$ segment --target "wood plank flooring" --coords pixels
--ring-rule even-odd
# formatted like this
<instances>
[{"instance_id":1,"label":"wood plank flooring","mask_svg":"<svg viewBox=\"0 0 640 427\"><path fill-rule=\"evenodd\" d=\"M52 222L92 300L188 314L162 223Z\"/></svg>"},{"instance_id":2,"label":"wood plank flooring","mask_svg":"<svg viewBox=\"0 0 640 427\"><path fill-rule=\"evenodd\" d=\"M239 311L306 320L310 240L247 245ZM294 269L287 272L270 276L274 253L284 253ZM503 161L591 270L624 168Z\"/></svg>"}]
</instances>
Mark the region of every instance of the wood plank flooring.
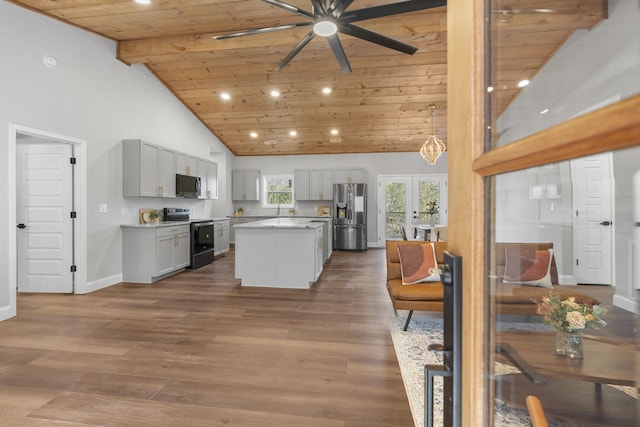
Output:
<instances>
[{"instance_id":1,"label":"wood plank flooring","mask_svg":"<svg viewBox=\"0 0 640 427\"><path fill-rule=\"evenodd\" d=\"M387 316L394 314L385 287L385 253L381 248L362 252L335 252L312 290L287 290L240 287L234 276L234 251L208 266L149 285L122 284L86 295L18 294L18 317L0 323L0 425L13 426L241 426L404 427L414 425L387 325ZM635 333L629 323L634 318L622 310L613 310L608 334L620 331L631 340ZM597 297L610 304L611 288L594 288ZM434 316L427 312L415 316Z\"/></svg>"},{"instance_id":2,"label":"wood plank flooring","mask_svg":"<svg viewBox=\"0 0 640 427\"><path fill-rule=\"evenodd\" d=\"M393 311L384 286L385 276L384 251L372 249L366 252L338 252L329 260L321 277L311 290L287 290L240 287L234 276L233 252L200 269L186 272L152 285L122 284L86 295L18 294L18 317L0 323L0 424L10 426L48 426L58 422L68 425L148 426L294 426L353 427L412 426L412 419L386 320Z\"/></svg>"}]
</instances>

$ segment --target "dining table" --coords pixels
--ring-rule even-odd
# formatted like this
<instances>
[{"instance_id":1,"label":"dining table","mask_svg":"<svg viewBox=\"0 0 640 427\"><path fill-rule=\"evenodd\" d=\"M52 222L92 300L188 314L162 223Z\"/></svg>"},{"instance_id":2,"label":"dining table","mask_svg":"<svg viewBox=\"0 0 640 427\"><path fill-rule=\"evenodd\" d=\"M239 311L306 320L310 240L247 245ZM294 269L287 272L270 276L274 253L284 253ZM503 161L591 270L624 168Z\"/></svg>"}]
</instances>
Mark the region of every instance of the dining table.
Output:
<instances>
[{"instance_id":1,"label":"dining table","mask_svg":"<svg viewBox=\"0 0 640 427\"><path fill-rule=\"evenodd\" d=\"M414 238L415 240L418 236L419 231L423 231L423 238L426 242L431 240L431 233L434 227L431 226L427 223L419 223L412 225L412 226L414 230Z\"/></svg>"}]
</instances>

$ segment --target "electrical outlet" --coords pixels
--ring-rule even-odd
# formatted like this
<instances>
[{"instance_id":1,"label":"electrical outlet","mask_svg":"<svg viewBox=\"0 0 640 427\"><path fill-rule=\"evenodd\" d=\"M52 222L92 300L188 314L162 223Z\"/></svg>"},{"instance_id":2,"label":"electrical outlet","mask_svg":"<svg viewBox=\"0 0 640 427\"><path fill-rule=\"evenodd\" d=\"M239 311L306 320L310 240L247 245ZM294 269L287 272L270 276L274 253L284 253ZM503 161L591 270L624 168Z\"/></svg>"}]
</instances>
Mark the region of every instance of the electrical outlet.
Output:
<instances>
[{"instance_id":1,"label":"electrical outlet","mask_svg":"<svg viewBox=\"0 0 640 427\"><path fill-rule=\"evenodd\" d=\"M99 213L108 213L108 205L106 204L99 204Z\"/></svg>"}]
</instances>

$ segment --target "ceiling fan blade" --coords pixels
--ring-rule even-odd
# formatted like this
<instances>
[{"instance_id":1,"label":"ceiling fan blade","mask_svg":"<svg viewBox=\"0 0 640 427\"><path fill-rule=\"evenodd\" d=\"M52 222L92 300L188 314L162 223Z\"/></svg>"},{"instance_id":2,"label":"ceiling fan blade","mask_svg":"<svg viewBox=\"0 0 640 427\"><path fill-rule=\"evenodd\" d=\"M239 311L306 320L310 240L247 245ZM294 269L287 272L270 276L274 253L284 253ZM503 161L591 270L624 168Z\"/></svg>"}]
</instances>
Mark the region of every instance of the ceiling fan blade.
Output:
<instances>
[{"instance_id":1,"label":"ceiling fan blade","mask_svg":"<svg viewBox=\"0 0 640 427\"><path fill-rule=\"evenodd\" d=\"M352 70L348 61L344 50L338 36L334 34L334 35L327 37L329 44L333 51L336 58L337 59L343 73L344 74L349 74Z\"/></svg>"},{"instance_id":2,"label":"ceiling fan blade","mask_svg":"<svg viewBox=\"0 0 640 427\"><path fill-rule=\"evenodd\" d=\"M438 7L446 5L446 0L409 0L401 2L394 3L355 10L343 13L339 18L344 22L353 22L388 16L398 14L416 11Z\"/></svg>"},{"instance_id":3,"label":"ceiling fan blade","mask_svg":"<svg viewBox=\"0 0 640 427\"><path fill-rule=\"evenodd\" d=\"M311 0L314 10L314 12L318 11L321 13L319 14L324 14L327 12L327 8L322 0Z\"/></svg>"},{"instance_id":4,"label":"ceiling fan blade","mask_svg":"<svg viewBox=\"0 0 640 427\"><path fill-rule=\"evenodd\" d=\"M345 0L341 1L337 0L332 5L330 10L331 10L333 15L337 17L340 17L348 7L352 4L354 0Z\"/></svg>"},{"instance_id":5,"label":"ceiling fan blade","mask_svg":"<svg viewBox=\"0 0 640 427\"><path fill-rule=\"evenodd\" d=\"M362 28L348 23L342 23L339 27L339 31L348 35L386 47L404 53L411 55L417 51L417 48L386 36Z\"/></svg>"},{"instance_id":6,"label":"ceiling fan blade","mask_svg":"<svg viewBox=\"0 0 640 427\"><path fill-rule=\"evenodd\" d=\"M314 19L315 15L309 12L292 5L283 2L278 0L261 0L272 5L302 16L306 17L310 19Z\"/></svg>"},{"instance_id":7,"label":"ceiling fan blade","mask_svg":"<svg viewBox=\"0 0 640 427\"><path fill-rule=\"evenodd\" d=\"M234 33L217 36L213 36L212 38L218 40L222 40L230 38L238 37L242 36L259 34L271 32L280 30L300 27L312 25L312 22L305 22L303 23L292 24L273 27L268 27L259 29L247 30Z\"/></svg>"},{"instance_id":8,"label":"ceiling fan blade","mask_svg":"<svg viewBox=\"0 0 640 427\"><path fill-rule=\"evenodd\" d=\"M302 38L292 50L281 62L276 68L276 70L281 70L302 50L315 36L315 32L311 31Z\"/></svg>"}]
</instances>

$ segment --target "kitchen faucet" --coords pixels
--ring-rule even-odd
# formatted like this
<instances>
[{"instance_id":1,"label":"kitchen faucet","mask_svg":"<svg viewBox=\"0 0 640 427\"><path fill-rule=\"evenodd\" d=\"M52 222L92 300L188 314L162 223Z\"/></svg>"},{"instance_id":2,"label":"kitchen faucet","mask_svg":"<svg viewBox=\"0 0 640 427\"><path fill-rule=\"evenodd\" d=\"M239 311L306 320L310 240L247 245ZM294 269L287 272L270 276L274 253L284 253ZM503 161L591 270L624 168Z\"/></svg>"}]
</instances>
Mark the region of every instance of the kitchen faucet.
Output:
<instances>
[{"instance_id":1,"label":"kitchen faucet","mask_svg":"<svg viewBox=\"0 0 640 427\"><path fill-rule=\"evenodd\" d=\"M279 216L280 214L280 202L278 202L277 207L277 211L276 215Z\"/></svg>"}]
</instances>

